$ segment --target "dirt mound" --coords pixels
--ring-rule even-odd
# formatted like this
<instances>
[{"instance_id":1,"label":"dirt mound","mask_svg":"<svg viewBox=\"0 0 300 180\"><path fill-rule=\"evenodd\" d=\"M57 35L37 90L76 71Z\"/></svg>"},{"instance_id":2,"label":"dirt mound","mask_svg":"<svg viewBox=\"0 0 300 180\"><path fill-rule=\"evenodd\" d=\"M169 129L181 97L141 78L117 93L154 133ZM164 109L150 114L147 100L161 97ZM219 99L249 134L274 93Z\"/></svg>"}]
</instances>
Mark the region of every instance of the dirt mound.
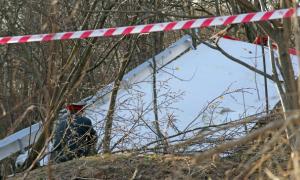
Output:
<instances>
[{"instance_id":1,"label":"dirt mound","mask_svg":"<svg viewBox=\"0 0 300 180\"><path fill-rule=\"evenodd\" d=\"M196 165L193 162L193 158L189 156L159 155L112 155L110 156L98 156L82 158L63 163L53 165L46 167L42 167L34 170L29 173L26 179L114 179L118 180L125 179L211 179L223 179L226 169L231 169L231 165L220 161L209 161ZM22 179L24 174L18 174L10 179Z\"/></svg>"}]
</instances>

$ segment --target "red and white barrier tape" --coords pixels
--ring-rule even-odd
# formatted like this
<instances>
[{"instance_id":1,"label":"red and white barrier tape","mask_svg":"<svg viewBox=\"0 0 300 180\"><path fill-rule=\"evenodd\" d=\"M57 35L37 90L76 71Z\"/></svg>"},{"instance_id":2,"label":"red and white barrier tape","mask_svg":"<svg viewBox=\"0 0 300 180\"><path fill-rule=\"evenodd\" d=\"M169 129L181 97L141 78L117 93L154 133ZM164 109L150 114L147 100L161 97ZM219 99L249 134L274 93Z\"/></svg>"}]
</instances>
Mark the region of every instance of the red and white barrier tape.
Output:
<instances>
[{"instance_id":1,"label":"red and white barrier tape","mask_svg":"<svg viewBox=\"0 0 300 180\"><path fill-rule=\"evenodd\" d=\"M300 8L291 8L289 9L282 9L273 11L261 12L249 13L237 15L215 17L198 19L187 20L183 21L178 21L162 23L151 24L110 28L91 30L78 31L70 32L65 32L45 34L30 35L16 36L0 37L0 44L20 43L33 42L41 42L57 40L77 39L81 39L95 37L105 37L121 35L136 34L148 33L152 32L165 31L177 30L186 29L207 27L212 26L227 25L232 24L243 23L272 20L276 19L287 18L291 17L296 14L296 16L300 16Z\"/></svg>"}]
</instances>

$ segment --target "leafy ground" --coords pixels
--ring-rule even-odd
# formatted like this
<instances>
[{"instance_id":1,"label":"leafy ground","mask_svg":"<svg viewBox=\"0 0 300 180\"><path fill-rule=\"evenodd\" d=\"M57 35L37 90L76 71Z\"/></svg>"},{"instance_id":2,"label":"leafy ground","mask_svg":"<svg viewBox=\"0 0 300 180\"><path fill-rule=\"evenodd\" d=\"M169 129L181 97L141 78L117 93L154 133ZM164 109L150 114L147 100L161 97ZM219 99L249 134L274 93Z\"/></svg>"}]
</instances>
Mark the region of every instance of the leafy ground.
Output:
<instances>
[{"instance_id":1,"label":"leafy ground","mask_svg":"<svg viewBox=\"0 0 300 180\"><path fill-rule=\"evenodd\" d=\"M232 168L232 163L228 163L224 160L209 160L200 164L196 165L193 162L193 157L189 156L159 155L134 155L125 154L121 155L99 156L88 157L54 165L51 166L51 170L49 172L49 167L44 167L31 171L25 179L117 179L115 180L122 179L224 179L224 173L227 170ZM18 174L17 176L11 177L11 179L22 179L23 174Z\"/></svg>"}]
</instances>

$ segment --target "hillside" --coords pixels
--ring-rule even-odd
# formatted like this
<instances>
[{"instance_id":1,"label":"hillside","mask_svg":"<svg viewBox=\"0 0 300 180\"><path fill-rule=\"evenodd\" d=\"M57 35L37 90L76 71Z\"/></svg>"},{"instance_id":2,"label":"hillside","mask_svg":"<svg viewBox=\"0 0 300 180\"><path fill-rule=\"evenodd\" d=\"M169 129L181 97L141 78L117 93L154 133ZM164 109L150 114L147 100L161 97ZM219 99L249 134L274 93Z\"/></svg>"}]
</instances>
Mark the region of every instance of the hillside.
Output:
<instances>
[{"instance_id":1,"label":"hillside","mask_svg":"<svg viewBox=\"0 0 300 180\"><path fill-rule=\"evenodd\" d=\"M99 156L83 158L51 166L51 174L49 177L49 167L42 167L30 172L26 179L46 179L52 176L55 179L206 179L204 178L221 179L223 176L225 171L232 168L233 164L226 160L210 161L204 162L199 165L195 165L192 160L193 158L189 156L158 155L144 155L136 156L127 154L125 155ZM17 176L8 179L22 179L22 173Z\"/></svg>"},{"instance_id":2,"label":"hillside","mask_svg":"<svg viewBox=\"0 0 300 180\"><path fill-rule=\"evenodd\" d=\"M79 179L105 179L109 180L134 179L164 179L168 180L175 179L238 179L256 179L260 178L265 179L270 179L274 178L287 179L291 178L292 173L291 162L289 159L289 149L284 145L279 143L273 146L266 152L261 151L267 147L272 141L269 136L262 137L245 145L239 145L234 149L234 153L226 157L221 158L218 154L211 157L207 157L200 161L195 162L195 154L187 156L165 155L154 154L142 155L128 154L104 155L94 156L77 159L63 163L38 168L30 172L25 179L31 180L38 179ZM21 173L7 179L13 180L18 179L23 179L25 174ZM278 140L284 140L283 136Z\"/></svg>"}]
</instances>

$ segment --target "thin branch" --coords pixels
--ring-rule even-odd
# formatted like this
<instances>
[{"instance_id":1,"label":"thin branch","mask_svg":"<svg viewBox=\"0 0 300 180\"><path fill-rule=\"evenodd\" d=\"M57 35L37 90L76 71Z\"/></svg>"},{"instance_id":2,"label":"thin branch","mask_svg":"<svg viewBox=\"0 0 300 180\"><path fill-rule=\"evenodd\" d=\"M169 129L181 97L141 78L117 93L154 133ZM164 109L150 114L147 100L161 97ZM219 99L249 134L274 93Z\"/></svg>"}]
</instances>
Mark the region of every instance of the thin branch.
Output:
<instances>
[{"instance_id":1,"label":"thin branch","mask_svg":"<svg viewBox=\"0 0 300 180\"><path fill-rule=\"evenodd\" d=\"M229 54L216 43L216 46L214 46L206 42L201 42L203 43L209 47L213 49L218 50L220 52L229 59L245 67L250 70L255 72L263 76L265 76L269 79L273 81L274 81L274 79L271 75L267 74L262 71L257 69L242 61L234 57Z\"/></svg>"},{"instance_id":2,"label":"thin branch","mask_svg":"<svg viewBox=\"0 0 300 180\"><path fill-rule=\"evenodd\" d=\"M196 162L198 163L212 156L212 155L220 153L225 151L238 145L241 145L247 143L252 140L268 132L269 131L284 127L287 127L288 123L291 123L299 119L299 114L297 113L292 116L290 116L288 121L279 120L277 121L272 122L261 128L256 130L242 138L240 138L236 140L230 141L220 145L212 149L197 155L195 157Z\"/></svg>"}]
</instances>

